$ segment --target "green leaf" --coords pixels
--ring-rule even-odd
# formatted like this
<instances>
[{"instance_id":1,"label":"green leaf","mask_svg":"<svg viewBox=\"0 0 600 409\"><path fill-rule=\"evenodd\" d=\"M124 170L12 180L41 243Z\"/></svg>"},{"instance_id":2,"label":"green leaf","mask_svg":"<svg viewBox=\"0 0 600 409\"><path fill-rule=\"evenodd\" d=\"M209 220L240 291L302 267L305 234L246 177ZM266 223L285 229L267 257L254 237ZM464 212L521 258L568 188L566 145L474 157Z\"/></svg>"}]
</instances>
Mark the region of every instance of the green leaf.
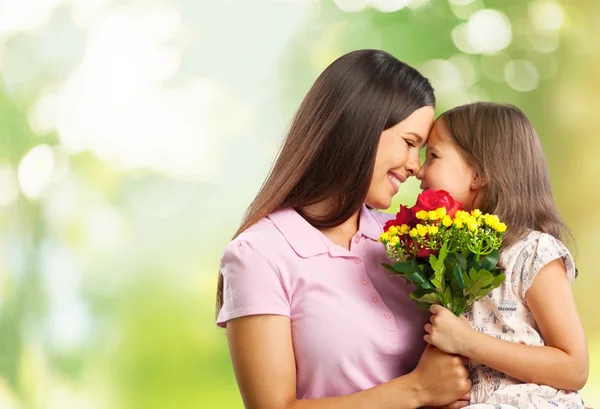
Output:
<instances>
[{"instance_id":1,"label":"green leaf","mask_svg":"<svg viewBox=\"0 0 600 409\"><path fill-rule=\"evenodd\" d=\"M465 283L465 293L468 293L469 289L473 288L475 284L469 275L470 274L463 274L463 278Z\"/></svg>"},{"instance_id":2,"label":"green leaf","mask_svg":"<svg viewBox=\"0 0 600 409\"><path fill-rule=\"evenodd\" d=\"M446 260L446 268L447 272L446 276L446 280L452 288L453 292L457 292L463 294L463 290L465 287L464 275L464 271L462 268L463 262L462 264L455 254L449 254Z\"/></svg>"},{"instance_id":3,"label":"green leaf","mask_svg":"<svg viewBox=\"0 0 600 409\"><path fill-rule=\"evenodd\" d=\"M434 271L432 267L427 263L426 263L419 265L422 267L422 271L425 277L426 277L429 279L431 279L434 275Z\"/></svg>"},{"instance_id":4,"label":"green leaf","mask_svg":"<svg viewBox=\"0 0 600 409\"><path fill-rule=\"evenodd\" d=\"M456 253L456 258L457 262L460 267L462 272L464 273L464 272L468 271L467 266L467 259L465 255L460 253L458 253L457 255Z\"/></svg>"},{"instance_id":5,"label":"green leaf","mask_svg":"<svg viewBox=\"0 0 600 409\"><path fill-rule=\"evenodd\" d=\"M434 289L434 287L429 280L428 280L419 272L412 272L408 274L408 278L420 289Z\"/></svg>"},{"instance_id":6,"label":"green leaf","mask_svg":"<svg viewBox=\"0 0 600 409\"><path fill-rule=\"evenodd\" d=\"M500 287L504 282L506 278L504 273L501 273L495 277L491 285L489 286L493 289Z\"/></svg>"},{"instance_id":7,"label":"green leaf","mask_svg":"<svg viewBox=\"0 0 600 409\"><path fill-rule=\"evenodd\" d=\"M494 275L490 272L484 269L480 270L476 270L472 267L468 274L473 284L468 287L470 288L466 288L466 293L471 293L487 287L494 281Z\"/></svg>"},{"instance_id":8,"label":"green leaf","mask_svg":"<svg viewBox=\"0 0 600 409\"><path fill-rule=\"evenodd\" d=\"M435 291L430 293L419 296L413 293L410 293L410 298L416 301L420 305L424 307L427 307L434 304L441 304L441 300L439 295Z\"/></svg>"},{"instance_id":9,"label":"green leaf","mask_svg":"<svg viewBox=\"0 0 600 409\"><path fill-rule=\"evenodd\" d=\"M463 273L458 265L456 265L454 269L452 271L452 282L456 284L457 289L464 290L465 288L465 283Z\"/></svg>"},{"instance_id":10,"label":"green leaf","mask_svg":"<svg viewBox=\"0 0 600 409\"><path fill-rule=\"evenodd\" d=\"M480 289L476 291L473 292L470 298L472 300L471 303L487 296L493 289L488 287L489 288Z\"/></svg>"},{"instance_id":11,"label":"green leaf","mask_svg":"<svg viewBox=\"0 0 600 409\"><path fill-rule=\"evenodd\" d=\"M411 292L411 294L417 298L423 297L424 296L428 294L434 293L438 292L434 289L424 289L420 288L422 289L417 289Z\"/></svg>"},{"instance_id":12,"label":"green leaf","mask_svg":"<svg viewBox=\"0 0 600 409\"><path fill-rule=\"evenodd\" d=\"M453 295L450 286L447 286L443 294L441 294L442 298L443 306L450 309L452 305Z\"/></svg>"},{"instance_id":13,"label":"green leaf","mask_svg":"<svg viewBox=\"0 0 600 409\"><path fill-rule=\"evenodd\" d=\"M430 280L434 287L439 290L443 290L444 279L443 275L444 271L443 266L441 269L438 265L438 258L434 255L430 255L430 259L429 262L433 270L432 276Z\"/></svg>"},{"instance_id":14,"label":"green leaf","mask_svg":"<svg viewBox=\"0 0 600 409\"><path fill-rule=\"evenodd\" d=\"M445 242L439 252L439 258L432 254L429 259L429 264L433 269L434 273L431 279L431 283L435 286L435 288L442 291L444 290L446 266L445 268L445 260L448 254L447 248L447 244Z\"/></svg>"},{"instance_id":15,"label":"green leaf","mask_svg":"<svg viewBox=\"0 0 600 409\"><path fill-rule=\"evenodd\" d=\"M471 297L474 301L482 298L489 294L491 291L501 286L505 279L505 274L501 274L494 277L492 281L489 285L474 292Z\"/></svg>"},{"instance_id":16,"label":"green leaf","mask_svg":"<svg viewBox=\"0 0 600 409\"><path fill-rule=\"evenodd\" d=\"M393 267L393 271L401 273L410 273L412 272L421 273L421 269L417 265L416 267L413 263L405 262L398 262L400 263L395 263Z\"/></svg>"},{"instance_id":17,"label":"green leaf","mask_svg":"<svg viewBox=\"0 0 600 409\"><path fill-rule=\"evenodd\" d=\"M386 269L393 272L395 271L393 266L389 264L384 263L380 264Z\"/></svg>"},{"instance_id":18,"label":"green leaf","mask_svg":"<svg viewBox=\"0 0 600 409\"><path fill-rule=\"evenodd\" d=\"M495 269L498 263L499 257L499 250L494 250L489 254L484 257L480 260L480 267L486 270L491 271Z\"/></svg>"},{"instance_id":19,"label":"green leaf","mask_svg":"<svg viewBox=\"0 0 600 409\"><path fill-rule=\"evenodd\" d=\"M422 272L425 265L427 264L422 261L423 262L419 262L417 258L413 258L411 261L411 263L414 269L416 269L413 271L418 271Z\"/></svg>"},{"instance_id":20,"label":"green leaf","mask_svg":"<svg viewBox=\"0 0 600 409\"><path fill-rule=\"evenodd\" d=\"M465 304L464 300L465 298L462 292L462 291L459 293L453 293L452 302L452 312L457 316L461 314L464 309L464 304Z\"/></svg>"},{"instance_id":21,"label":"green leaf","mask_svg":"<svg viewBox=\"0 0 600 409\"><path fill-rule=\"evenodd\" d=\"M431 254L429 258L429 262L434 271L435 271L438 260L436 256L433 254Z\"/></svg>"}]
</instances>

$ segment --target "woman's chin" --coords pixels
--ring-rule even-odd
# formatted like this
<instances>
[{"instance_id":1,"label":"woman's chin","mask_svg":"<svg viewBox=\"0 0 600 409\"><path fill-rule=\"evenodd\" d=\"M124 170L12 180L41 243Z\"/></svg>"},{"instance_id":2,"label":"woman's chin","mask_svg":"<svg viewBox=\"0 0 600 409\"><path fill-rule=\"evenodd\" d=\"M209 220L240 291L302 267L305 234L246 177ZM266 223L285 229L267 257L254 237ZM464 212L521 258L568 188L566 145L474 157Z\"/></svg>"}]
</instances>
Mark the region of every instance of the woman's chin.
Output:
<instances>
[{"instance_id":1,"label":"woman's chin","mask_svg":"<svg viewBox=\"0 0 600 409\"><path fill-rule=\"evenodd\" d=\"M383 199L375 200L366 202L366 205L372 208L380 210L385 210L391 207L392 201L391 197L387 200Z\"/></svg>"}]
</instances>

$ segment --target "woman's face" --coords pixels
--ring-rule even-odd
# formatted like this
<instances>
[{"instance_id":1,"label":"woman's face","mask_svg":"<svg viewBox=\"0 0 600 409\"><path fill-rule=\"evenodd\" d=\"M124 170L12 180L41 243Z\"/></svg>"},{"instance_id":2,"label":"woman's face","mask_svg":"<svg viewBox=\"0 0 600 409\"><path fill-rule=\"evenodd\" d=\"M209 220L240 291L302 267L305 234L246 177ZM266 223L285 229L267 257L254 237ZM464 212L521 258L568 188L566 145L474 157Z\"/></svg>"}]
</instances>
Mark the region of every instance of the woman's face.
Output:
<instances>
[{"instance_id":1,"label":"woman's face","mask_svg":"<svg viewBox=\"0 0 600 409\"><path fill-rule=\"evenodd\" d=\"M400 186L408 177L416 175L420 168L419 151L427 141L427 137L432 127L434 118L434 107L426 106L417 110L404 120L390 128L383 131L378 147L373 174L365 202L369 206L378 209L388 209L391 205L392 197L397 193Z\"/></svg>"},{"instance_id":2,"label":"woman's face","mask_svg":"<svg viewBox=\"0 0 600 409\"><path fill-rule=\"evenodd\" d=\"M426 159L416 177L421 180L421 189L445 190L453 196L453 198L462 203L465 210L470 210L473 208L477 184L479 182L473 167L468 164L454 143L443 122L439 120L435 123L427 142Z\"/></svg>"}]
</instances>

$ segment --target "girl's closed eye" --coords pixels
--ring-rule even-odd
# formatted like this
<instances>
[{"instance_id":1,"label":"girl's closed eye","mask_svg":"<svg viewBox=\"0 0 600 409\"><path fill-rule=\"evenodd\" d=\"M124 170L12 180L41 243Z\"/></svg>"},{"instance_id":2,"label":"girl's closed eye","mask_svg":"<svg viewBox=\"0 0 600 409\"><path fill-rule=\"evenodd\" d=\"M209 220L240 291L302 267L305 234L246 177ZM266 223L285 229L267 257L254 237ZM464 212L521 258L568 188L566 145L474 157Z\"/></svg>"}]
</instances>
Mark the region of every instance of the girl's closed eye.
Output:
<instances>
[{"instance_id":1,"label":"girl's closed eye","mask_svg":"<svg viewBox=\"0 0 600 409\"><path fill-rule=\"evenodd\" d=\"M435 159L438 158L438 154L437 156L434 152L429 152L429 155L431 159Z\"/></svg>"}]
</instances>

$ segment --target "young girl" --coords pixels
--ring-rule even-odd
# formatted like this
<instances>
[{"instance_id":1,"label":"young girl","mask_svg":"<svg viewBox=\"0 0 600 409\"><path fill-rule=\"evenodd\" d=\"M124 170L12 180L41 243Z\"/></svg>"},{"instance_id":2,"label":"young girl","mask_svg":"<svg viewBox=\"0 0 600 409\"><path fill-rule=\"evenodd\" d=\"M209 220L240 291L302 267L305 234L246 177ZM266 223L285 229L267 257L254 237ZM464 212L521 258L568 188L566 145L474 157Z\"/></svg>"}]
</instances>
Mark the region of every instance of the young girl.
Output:
<instances>
[{"instance_id":1,"label":"young girl","mask_svg":"<svg viewBox=\"0 0 600 409\"><path fill-rule=\"evenodd\" d=\"M445 189L464 205L466 211L478 207L482 212L497 214L508 226L501 251L500 263L506 275L505 283L484 298L476 302L470 312L459 318L443 307L432 305L430 323L425 325L425 340L443 350L470 358L473 384L471 403L479 407L502 404L520 408L584 408L577 390L583 388L588 376L588 356L586 340L572 295L571 286L577 274L572 256L560 240L566 230L553 200L547 167L541 145L531 124L517 107L488 103L475 103L452 109L441 116L434 125L427 144L426 161L418 173L422 189Z\"/></svg>"}]
</instances>

